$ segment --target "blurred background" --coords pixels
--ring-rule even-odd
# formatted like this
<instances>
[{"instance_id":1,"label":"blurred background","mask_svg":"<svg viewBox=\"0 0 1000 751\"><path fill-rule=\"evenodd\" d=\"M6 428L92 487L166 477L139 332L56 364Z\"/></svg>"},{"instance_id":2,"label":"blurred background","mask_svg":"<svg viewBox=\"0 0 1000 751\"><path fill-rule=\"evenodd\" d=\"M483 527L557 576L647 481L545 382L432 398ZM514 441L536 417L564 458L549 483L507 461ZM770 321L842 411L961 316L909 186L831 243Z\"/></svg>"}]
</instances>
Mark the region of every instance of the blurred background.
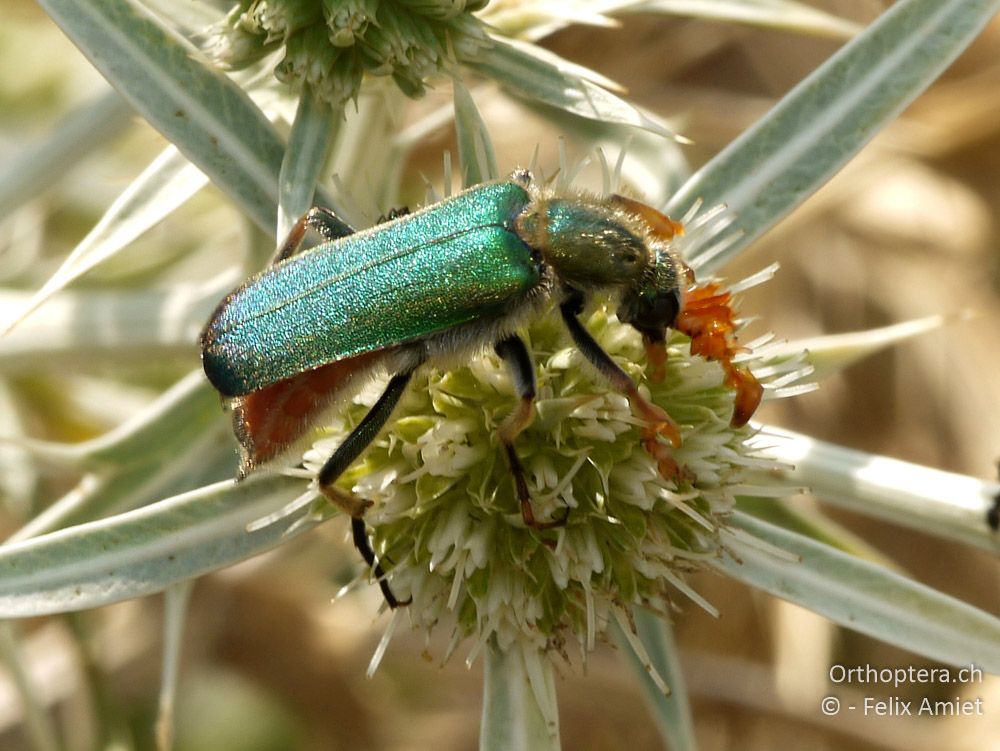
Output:
<instances>
[{"instance_id":1,"label":"blurred background","mask_svg":"<svg viewBox=\"0 0 1000 751\"><path fill-rule=\"evenodd\" d=\"M759 419L850 447L994 480L1000 455L1000 90L1000 22L996 22L935 84L825 187L724 271L729 279L741 278L777 260L782 268L774 280L747 293L740 309L757 317L749 336L769 330L789 339L870 328L940 313L954 321L825 379L817 392L763 406ZM333 604L330 598L359 571L345 522L337 520L277 551L205 578L194 589L177 709L177 749L475 749L478 742L481 666L465 667L463 650L440 666L447 634L430 647L401 627L374 679L363 676L386 623L377 587L362 587ZM932 666L928 661L832 625L819 616L709 573L692 577L692 585L723 612L718 620L685 602L675 618L702 749L1000 749L1000 679L953 685L907 683L885 692L907 699L983 698L983 717L823 717L821 697L867 695L863 687L833 686L828 675L831 665ZM696 167L736 137L837 48L839 42L763 28L687 19L628 17L618 29L568 28L545 41L546 46L625 85L630 99L666 117L693 142L683 153ZM67 748L152 748L160 661L161 600L150 598L96 611L20 624L26 658L39 691L67 729ZM2 415L33 437L70 442L100 435L198 364L194 338L190 347L159 358L73 363L0 359ZM165 143L143 123L124 121L120 137L74 164L59 184L28 200L0 223L0 287L36 288ZM0 162L12 159L58 124L62 115L102 89L100 78L32 1L0 0ZM614 645L604 643L586 662L562 665L558 688L565 749L662 749L637 684ZM235 210L210 187L111 263L90 273L77 285L127 286L153 276L166 282L195 274L207 237L216 263L237 258L242 226ZM821 500L802 496L793 503L824 509L911 577L1000 616L1000 567L997 556L823 507ZM504 171L527 162L537 141L543 166L556 164L556 136L542 118L490 89L475 92ZM0 531L5 535L74 485L75 477L52 471L24 486L15 472L0 479ZM27 748L16 689L0 671L0 749ZM417 149L407 173L438 175L443 149L456 150L444 126ZM864 25L887 5L871 0L818 0L811 4ZM403 124L449 100L442 90L413 105ZM415 176L403 203L419 204L422 190Z\"/></svg>"}]
</instances>

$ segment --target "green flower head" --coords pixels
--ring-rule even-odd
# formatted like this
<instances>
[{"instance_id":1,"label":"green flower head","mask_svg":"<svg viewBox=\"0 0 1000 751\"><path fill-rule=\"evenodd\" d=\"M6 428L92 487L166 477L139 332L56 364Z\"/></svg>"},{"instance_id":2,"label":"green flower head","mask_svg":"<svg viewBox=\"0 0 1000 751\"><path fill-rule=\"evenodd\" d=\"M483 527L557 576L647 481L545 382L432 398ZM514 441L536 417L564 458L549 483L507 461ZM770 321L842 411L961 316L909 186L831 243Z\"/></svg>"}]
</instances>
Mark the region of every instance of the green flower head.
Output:
<instances>
[{"instance_id":1,"label":"green flower head","mask_svg":"<svg viewBox=\"0 0 1000 751\"><path fill-rule=\"evenodd\" d=\"M358 96L364 75L389 76L406 95L417 98L424 93L428 80L442 72L449 64L473 59L480 48L490 44L483 25L472 13L486 5L484 0L299 0L242 0L215 31L214 56L233 68L244 67L281 48L285 52L274 71L280 80L298 88L306 83L335 108Z\"/></svg>"}]
</instances>

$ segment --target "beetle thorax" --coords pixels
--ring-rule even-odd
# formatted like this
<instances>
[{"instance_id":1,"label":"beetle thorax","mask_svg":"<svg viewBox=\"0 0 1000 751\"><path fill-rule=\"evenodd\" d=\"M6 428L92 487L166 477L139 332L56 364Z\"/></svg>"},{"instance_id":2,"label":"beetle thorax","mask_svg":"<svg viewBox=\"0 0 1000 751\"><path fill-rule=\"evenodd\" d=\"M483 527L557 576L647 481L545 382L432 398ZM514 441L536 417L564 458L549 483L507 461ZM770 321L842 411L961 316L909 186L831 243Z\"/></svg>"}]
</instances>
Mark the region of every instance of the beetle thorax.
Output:
<instances>
[{"instance_id":1,"label":"beetle thorax","mask_svg":"<svg viewBox=\"0 0 1000 751\"><path fill-rule=\"evenodd\" d=\"M516 220L516 232L527 244L539 252L544 262L562 282L577 288L614 287L630 287L643 277L656 258L645 238L641 226L626 212L603 201L588 198L560 199L541 198L530 203Z\"/></svg>"}]
</instances>

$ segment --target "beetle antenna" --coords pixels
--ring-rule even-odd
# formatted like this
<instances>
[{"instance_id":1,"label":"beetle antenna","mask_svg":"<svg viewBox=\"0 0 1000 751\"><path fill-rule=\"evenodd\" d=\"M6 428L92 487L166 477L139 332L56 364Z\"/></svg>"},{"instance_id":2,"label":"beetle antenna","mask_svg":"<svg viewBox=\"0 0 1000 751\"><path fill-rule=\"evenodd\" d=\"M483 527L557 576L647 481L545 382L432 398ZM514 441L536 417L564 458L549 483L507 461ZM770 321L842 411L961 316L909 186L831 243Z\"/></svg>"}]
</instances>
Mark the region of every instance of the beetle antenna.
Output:
<instances>
[{"instance_id":1,"label":"beetle antenna","mask_svg":"<svg viewBox=\"0 0 1000 751\"><path fill-rule=\"evenodd\" d=\"M538 176L539 182L549 188L556 188L557 181L562 172L558 166L555 171L551 175L547 175L540 167L539 169Z\"/></svg>"}]
</instances>

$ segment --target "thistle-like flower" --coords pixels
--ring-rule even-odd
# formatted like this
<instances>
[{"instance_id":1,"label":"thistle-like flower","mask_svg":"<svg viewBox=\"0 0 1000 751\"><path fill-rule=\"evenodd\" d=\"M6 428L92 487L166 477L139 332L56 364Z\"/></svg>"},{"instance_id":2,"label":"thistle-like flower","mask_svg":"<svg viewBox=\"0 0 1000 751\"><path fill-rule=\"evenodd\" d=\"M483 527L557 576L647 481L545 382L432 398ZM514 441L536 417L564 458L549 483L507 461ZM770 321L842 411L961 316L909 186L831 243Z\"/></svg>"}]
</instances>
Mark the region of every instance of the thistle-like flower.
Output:
<instances>
[{"instance_id":1,"label":"thistle-like flower","mask_svg":"<svg viewBox=\"0 0 1000 751\"><path fill-rule=\"evenodd\" d=\"M487 5L483 0L251 0L242 0L215 30L213 54L219 61L233 68L244 67L283 47L284 55L274 70L279 80L299 88L306 83L335 108L357 98L364 75L389 76L404 93L414 98L423 94L429 80L451 64L474 59L478 50L490 44L483 23L471 13Z\"/></svg>"},{"instance_id":2,"label":"thistle-like flower","mask_svg":"<svg viewBox=\"0 0 1000 751\"><path fill-rule=\"evenodd\" d=\"M576 640L585 656L613 618L628 620L628 605L637 604L666 615L678 591L712 612L712 606L685 584L682 576L724 553L720 532L738 494L746 493L749 474L774 464L757 456L747 443L755 429L731 426L735 399L724 366L691 353L687 336L672 334L664 379L647 378L646 350L639 335L598 304L585 323L603 349L638 383L641 391L681 425L682 445L672 453L679 471L669 478L643 445L643 421L634 415L626 398L608 386L571 345L557 315L543 316L528 329L526 339L538 369L537 419L516 441L537 520L567 519L565 524L546 529L527 528L495 432L517 400L504 363L491 351L454 370L419 370L389 429L340 480L341 487L375 503L366 515L373 543L396 597L413 601L405 611L415 629L445 628L452 636L451 649L468 636L479 644L565 653L565 643ZM361 394L304 456L304 465L312 475L371 407L378 389ZM717 225L710 211L680 242L703 243ZM786 382L806 373L794 358L766 374ZM768 277L772 268L738 288ZM741 365L753 363L749 347Z\"/></svg>"}]
</instances>

